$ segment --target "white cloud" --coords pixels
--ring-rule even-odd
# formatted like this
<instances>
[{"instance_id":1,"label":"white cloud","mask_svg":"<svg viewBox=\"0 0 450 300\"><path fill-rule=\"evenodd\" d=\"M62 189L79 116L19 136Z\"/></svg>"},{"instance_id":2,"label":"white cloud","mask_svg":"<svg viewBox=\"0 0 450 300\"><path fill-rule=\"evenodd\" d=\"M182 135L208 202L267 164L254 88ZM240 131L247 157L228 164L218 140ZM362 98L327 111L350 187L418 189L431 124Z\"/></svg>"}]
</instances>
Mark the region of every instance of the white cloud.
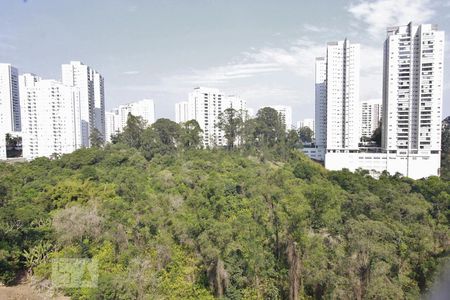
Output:
<instances>
[{"instance_id":1,"label":"white cloud","mask_svg":"<svg viewBox=\"0 0 450 300\"><path fill-rule=\"evenodd\" d=\"M392 26L404 25L410 22L421 23L428 21L435 13L435 11L430 0L377 0L373 1L369 0L364 0L350 6L348 10L356 19L368 25L367 30L370 35L374 38L378 38L384 35L387 27Z\"/></svg>"},{"instance_id":2,"label":"white cloud","mask_svg":"<svg viewBox=\"0 0 450 300\"><path fill-rule=\"evenodd\" d=\"M326 47L325 44L320 44L307 40L298 40L287 48L263 48L259 50L245 53L246 57L248 59L263 63L269 63L274 64L284 69L295 73L298 75L306 77L314 75L314 62L316 57L325 55L326 51Z\"/></svg>"},{"instance_id":3,"label":"white cloud","mask_svg":"<svg viewBox=\"0 0 450 300\"><path fill-rule=\"evenodd\" d=\"M138 7L136 5L132 5L127 8L128 12L133 13L137 11Z\"/></svg>"},{"instance_id":4,"label":"white cloud","mask_svg":"<svg viewBox=\"0 0 450 300\"><path fill-rule=\"evenodd\" d=\"M172 76L169 80L171 81L182 82L189 85L220 85L236 79L240 79L253 77L259 74L276 72L281 70L279 66L273 63L251 62L248 63L244 62L239 63L229 64L222 66L218 66L200 70L193 70L189 73Z\"/></svg>"},{"instance_id":5,"label":"white cloud","mask_svg":"<svg viewBox=\"0 0 450 300\"><path fill-rule=\"evenodd\" d=\"M129 85L124 87L124 89L136 91L162 91L166 92L175 91L189 90L193 87L201 85L204 86L226 86L227 84L231 85L234 80L249 78L260 74L276 72L282 70L277 65L268 63L254 63L239 63L213 67L205 69L199 69L167 76L161 78L160 83L156 85Z\"/></svg>"},{"instance_id":6,"label":"white cloud","mask_svg":"<svg viewBox=\"0 0 450 300\"><path fill-rule=\"evenodd\" d=\"M303 27L304 31L311 32L319 33L320 32L325 32L329 30L329 29L325 27L321 27L310 24L304 24Z\"/></svg>"},{"instance_id":7,"label":"white cloud","mask_svg":"<svg viewBox=\"0 0 450 300\"><path fill-rule=\"evenodd\" d=\"M126 75L136 75L140 73L140 71L135 70L132 70L128 71L124 71L123 74Z\"/></svg>"},{"instance_id":8,"label":"white cloud","mask_svg":"<svg viewBox=\"0 0 450 300\"><path fill-rule=\"evenodd\" d=\"M175 93L186 93L196 86L205 86L222 88L225 92L235 92L249 100L257 101L257 99L283 99L283 101L309 103L314 97L308 94L314 91L314 67L315 57L326 55L326 43L320 43L305 39L293 41L290 46L283 48L274 48L266 47L243 53L230 64L203 69L196 69L163 77L157 85L133 85L124 87L125 89L135 91ZM378 97L381 92L382 58L382 48L373 47L363 44L361 48L361 99ZM254 78L253 81L244 80ZM260 83L255 86L254 82Z\"/></svg>"}]
</instances>

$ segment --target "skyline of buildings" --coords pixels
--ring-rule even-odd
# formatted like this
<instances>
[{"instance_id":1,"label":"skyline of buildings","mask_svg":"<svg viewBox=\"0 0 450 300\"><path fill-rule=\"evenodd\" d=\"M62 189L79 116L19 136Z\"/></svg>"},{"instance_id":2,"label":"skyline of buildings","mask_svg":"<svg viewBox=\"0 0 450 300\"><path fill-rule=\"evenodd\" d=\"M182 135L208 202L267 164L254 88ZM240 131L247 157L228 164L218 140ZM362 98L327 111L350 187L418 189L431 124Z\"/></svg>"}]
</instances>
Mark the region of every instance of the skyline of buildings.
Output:
<instances>
[{"instance_id":1,"label":"skyline of buildings","mask_svg":"<svg viewBox=\"0 0 450 300\"><path fill-rule=\"evenodd\" d=\"M361 116L352 109L360 103L351 100L358 92L358 71L359 51L347 52L347 40L331 44L342 49L331 48L332 59L337 59L337 64L330 64L330 42L327 49L327 65L322 57L316 60L316 115L321 118L316 123L317 148L303 150L306 154L315 159L324 161L325 167L331 170L339 170L346 168L352 171L359 169L369 170L375 176L385 171L392 174L399 173L415 179L439 174L440 165L443 73L444 32L438 30L437 26L429 24L415 25L411 23L407 25L387 28L387 35L384 45L383 90L381 147L359 148L358 141L351 137L356 126L348 132L346 127ZM330 142L339 132L343 133ZM330 128L335 131L330 136ZM326 140L322 135L326 131ZM326 104L326 115L323 108ZM356 70L351 70L353 65ZM322 129L326 124L326 130Z\"/></svg>"},{"instance_id":2,"label":"skyline of buildings","mask_svg":"<svg viewBox=\"0 0 450 300\"><path fill-rule=\"evenodd\" d=\"M426 165L426 174L439 174L443 78L444 33L431 24L415 25L411 24L388 28L384 46L383 91L382 103L378 100L360 100L360 45L346 40L327 43L325 56L315 59L315 119L309 118L297 123L296 129L308 125L315 134L315 150L304 151L313 158L324 161L325 167L331 169L351 169L364 168L378 173L384 170L399 172L411 177L418 176L418 168ZM2 134L21 132L24 146L24 157L31 159L40 156L49 156L55 153L68 153L82 147L90 147L89 137L95 128L109 142L111 134L122 131L129 113L142 117L150 126L155 120L154 100L146 99L119 106L109 112L105 112L105 96L103 75L78 60L61 65L61 81L43 79L33 74L18 75L18 70L9 64L0 64L0 121ZM204 147L221 146L225 144L224 135L217 125L222 114L229 106L250 116L245 99L235 95L228 95L216 88L198 87L188 94L188 100L175 103L175 121L180 123L195 118L203 131L203 143ZM382 120L382 147L362 150L361 143L370 138ZM265 105L278 111L286 125L287 130L293 128L292 107L285 105ZM4 157L4 141L0 141L0 158Z\"/></svg>"},{"instance_id":3,"label":"skyline of buildings","mask_svg":"<svg viewBox=\"0 0 450 300\"><path fill-rule=\"evenodd\" d=\"M61 65L61 81L50 79L43 79L37 75L30 73L18 74L18 69L8 64L0 64L0 103L1 107L0 114L1 118L0 159L7 159L6 134L10 134L12 138L19 138L22 149L22 157L29 160L42 156L50 157L55 154L69 153L82 147L89 147L89 137L94 128L98 130L103 137L105 133L104 94L104 80L100 73L78 61L74 61Z\"/></svg>"}]
</instances>

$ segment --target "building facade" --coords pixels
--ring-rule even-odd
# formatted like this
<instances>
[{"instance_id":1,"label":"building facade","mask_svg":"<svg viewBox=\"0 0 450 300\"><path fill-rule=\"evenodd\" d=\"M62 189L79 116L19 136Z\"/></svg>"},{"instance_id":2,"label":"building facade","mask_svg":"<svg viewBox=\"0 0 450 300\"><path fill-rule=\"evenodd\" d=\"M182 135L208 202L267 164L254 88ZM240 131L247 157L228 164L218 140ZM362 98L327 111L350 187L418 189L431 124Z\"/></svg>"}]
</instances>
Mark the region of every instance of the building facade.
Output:
<instances>
[{"instance_id":1,"label":"building facade","mask_svg":"<svg viewBox=\"0 0 450 300\"><path fill-rule=\"evenodd\" d=\"M370 139L375 131L380 125L381 118L382 112L382 99L375 99L364 101L360 103L361 113L361 132L360 136L364 139Z\"/></svg>"},{"instance_id":2,"label":"building facade","mask_svg":"<svg viewBox=\"0 0 450 300\"><path fill-rule=\"evenodd\" d=\"M21 132L21 110L19 90L18 74L18 70L10 64L0 64L0 129L3 133L16 132Z\"/></svg>"},{"instance_id":3,"label":"building facade","mask_svg":"<svg viewBox=\"0 0 450 300\"><path fill-rule=\"evenodd\" d=\"M104 79L102 75L95 71L93 71L93 77L94 99L94 126L100 133L104 138L106 133L105 130L105 100L104 83Z\"/></svg>"},{"instance_id":4,"label":"building facade","mask_svg":"<svg viewBox=\"0 0 450 300\"><path fill-rule=\"evenodd\" d=\"M25 86L21 87L25 94L20 98L23 99L23 156L27 159L33 159L39 157L50 157L57 154L71 153L80 147L77 143L81 134L79 126L80 112L80 100L78 88L65 85L60 82L53 80L41 80L37 77L27 73L21 80Z\"/></svg>"},{"instance_id":5,"label":"building facade","mask_svg":"<svg viewBox=\"0 0 450 300\"><path fill-rule=\"evenodd\" d=\"M383 148L394 151L439 151L441 134L440 127L442 113L444 37L444 31L438 31L436 26L428 24L416 26L411 23L405 26L393 27L388 29L384 48L383 114L387 117L383 118Z\"/></svg>"},{"instance_id":6,"label":"building facade","mask_svg":"<svg viewBox=\"0 0 450 300\"><path fill-rule=\"evenodd\" d=\"M326 147L327 137L327 89L326 84L327 74L326 70L327 66L326 59L325 57L320 57L315 59L315 127L314 129L316 146L324 153ZM321 158L324 160L324 157Z\"/></svg>"},{"instance_id":7,"label":"building facade","mask_svg":"<svg viewBox=\"0 0 450 300\"><path fill-rule=\"evenodd\" d=\"M327 43L326 57L318 57L315 61L315 120L314 129L316 150L314 150L314 159L325 160L326 165L326 153L347 153L357 151L359 143L360 137L359 96L360 54L360 45L351 43L347 40Z\"/></svg>"},{"instance_id":8,"label":"building facade","mask_svg":"<svg viewBox=\"0 0 450 300\"><path fill-rule=\"evenodd\" d=\"M0 64L0 159L7 159L6 140L6 134L14 134L21 131L21 108L19 92L18 75L18 70L10 64Z\"/></svg>"},{"instance_id":9,"label":"building facade","mask_svg":"<svg viewBox=\"0 0 450 300\"><path fill-rule=\"evenodd\" d=\"M326 107L326 114L323 114L326 118L325 122L321 121L320 124L326 123L325 148L329 151L334 151L345 152L358 149L360 136L359 99L360 55L360 45L351 43L347 40L342 41L332 42L327 44L326 67L320 66L315 72L325 72L325 74L317 74L316 78L325 78L325 84L326 93L317 99L321 102L318 107ZM322 92L323 86L318 85L319 90L318 93Z\"/></svg>"},{"instance_id":10,"label":"building facade","mask_svg":"<svg viewBox=\"0 0 450 300\"><path fill-rule=\"evenodd\" d=\"M218 128L217 124L219 120L219 117L227 107L226 106L225 101L226 95L221 92L217 89L211 88L197 87L189 94L188 107L189 111L188 115L188 119L195 119L203 131L203 145L206 147L223 146L225 143L223 131Z\"/></svg>"},{"instance_id":11,"label":"building facade","mask_svg":"<svg viewBox=\"0 0 450 300\"><path fill-rule=\"evenodd\" d=\"M68 64L62 64L62 83L68 86L73 86L78 88L80 92L80 106L81 118L79 126L81 129L81 140L76 142L84 147L89 147L90 143L90 134L95 127L103 137L105 134L105 115L104 82L103 77L95 70L79 61L72 61Z\"/></svg>"},{"instance_id":12,"label":"building facade","mask_svg":"<svg viewBox=\"0 0 450 300\"><path fill-rule=\"evenodd\" d=\"M443 31L439 31L436 25L427 24L417 25L411 23L407 25L388 28L384 48L383 112L382 129L382 148L408 162L409 167L405 175L412 177L420 176L421 171L413 166L422 161L432 166L434 175L438 175L440 167L441 135L441 129L443 90L444 51L445 35Z\"/></svg>"},{"instance_id":13,"label":"building facade","mask_svg":"<svg viewBox=\"0 0 450 300\"><path fill-rule=\"evenodd\" d=\"M178 123L182 123L188 121L189 108L188 107L188 101L183 101L175 104L175 121Z\"/></svg>"}]
</instances>

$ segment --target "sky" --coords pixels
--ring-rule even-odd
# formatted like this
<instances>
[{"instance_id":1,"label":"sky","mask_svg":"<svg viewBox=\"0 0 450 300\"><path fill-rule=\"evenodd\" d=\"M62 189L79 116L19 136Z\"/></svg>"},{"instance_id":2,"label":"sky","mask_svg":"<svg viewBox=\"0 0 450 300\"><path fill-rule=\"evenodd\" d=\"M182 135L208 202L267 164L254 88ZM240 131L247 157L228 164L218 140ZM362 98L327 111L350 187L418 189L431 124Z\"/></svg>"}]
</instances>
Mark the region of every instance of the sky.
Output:
<instances>
[{"instance_id":1,"label":"sky","mask_svg":"<svg viewBox=\"0 0 450 300\"><path fill-rule=\"evenodd\" d=\"M99 71L105 78L106 109L109 110L119 105L147 98L154 99L157 118L164 117L174 119L174 103L186 100L192 89L198 86L219 88L223 93L241 95L250 107L256 109L269 105L292 105L294 121L314 117L314 58L325 55L327 42L348 39L352 42L361 44L361 80L360 101L381 98L382 82L382 48L388 26L405 25L411 21L415 23L433 23L446 32L444 103L443 116L450 115L450 83L450 46L447 32L450 32L450 1L421 0L239 0L5 0L0 0L0 62L13 64L22 73L32 72L44 78L61 79L61 64L74 60L79 60Z\"/></svg>"}]
</instances>

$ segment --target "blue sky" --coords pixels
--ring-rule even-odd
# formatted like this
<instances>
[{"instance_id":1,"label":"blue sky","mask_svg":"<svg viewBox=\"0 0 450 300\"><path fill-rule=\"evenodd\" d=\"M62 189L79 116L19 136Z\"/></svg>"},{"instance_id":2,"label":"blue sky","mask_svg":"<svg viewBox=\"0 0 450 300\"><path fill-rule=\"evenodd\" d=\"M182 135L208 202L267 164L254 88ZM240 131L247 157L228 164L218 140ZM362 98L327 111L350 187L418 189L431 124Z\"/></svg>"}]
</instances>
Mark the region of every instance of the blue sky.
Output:
<instances>
[{"instance_id":1,"label":"blue sky","mask_svg":"<svg viewBox=\"0 0 450 300\"><path fill-rule=\"evenodd\" d=\"M144 98L154 98L157 117L174 118L174 102L187 100L187 94L196 86L216 87L230 94L238 94L245 98L250 107L257 108L271 104L284 104L293 106L294 121L314 116L314 58L325 54L326 42L347 38L361 45L361 100L381 97L382 47L386 26L404 25L409 22L438 24L440 29L450 32L450 1L409 0L303 1L283 0L37 0L0 0L0 62L13 63L21 73L32 72L46 78L61 78L60 64L78 59L100 71L105 77L107 110L115 106ZM449 115L450 83L444 87L444 116ZM447 40L446 55L446 84L450 76L449 45Z\"/></svg>"}]
</instances>

